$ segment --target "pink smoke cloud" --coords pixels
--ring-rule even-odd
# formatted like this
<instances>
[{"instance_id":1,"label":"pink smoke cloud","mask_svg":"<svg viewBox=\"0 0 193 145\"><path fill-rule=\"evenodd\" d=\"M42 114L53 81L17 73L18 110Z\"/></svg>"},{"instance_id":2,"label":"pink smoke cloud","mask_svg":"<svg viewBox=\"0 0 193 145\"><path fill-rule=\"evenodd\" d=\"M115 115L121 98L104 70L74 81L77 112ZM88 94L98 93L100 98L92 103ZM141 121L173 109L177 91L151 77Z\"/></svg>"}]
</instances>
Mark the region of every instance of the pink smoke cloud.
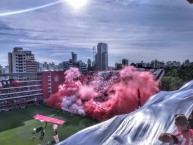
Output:
<instances>
[{"instance_id":1,"label":"pink smoke cloud","mask_svg":"<svg viewBox=\"0 0 193 145\"><path fill-rule=\"evenodd\" d=\"M77 96L77 104L82 106L87 116L100 120L105 120L114 116L120 114L128 113L137 109L141 106L154 94L159 91L158 82L154 78L153 74L148 71L141 72L136 70L136 68L130 66L122 69L119 73L113 72L104 73L104 77L100 74L82 75L79 73L77 69L71 69L65 72L65 82L61 86L57 93L51 96L47 101L47 105L52 106L57 108L61 108L61 103L63 98L75 95Z\"/></svg>"}]
</instances>

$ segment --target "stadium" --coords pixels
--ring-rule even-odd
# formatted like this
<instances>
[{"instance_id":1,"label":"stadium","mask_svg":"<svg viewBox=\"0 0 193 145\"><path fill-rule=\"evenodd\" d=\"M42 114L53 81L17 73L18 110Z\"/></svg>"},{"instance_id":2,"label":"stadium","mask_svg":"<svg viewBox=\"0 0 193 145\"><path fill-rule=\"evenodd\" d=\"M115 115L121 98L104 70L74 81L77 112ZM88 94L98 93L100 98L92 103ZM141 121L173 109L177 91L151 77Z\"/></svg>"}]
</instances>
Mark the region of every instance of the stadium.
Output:
<instances>
[{"instance_id":1,"label":"stadium","mask_svg":"<svg viewBox=\"0 0 193 145\"><path fill-rule=\"evenodd\" d=\"M24 144L59 144L63 145L80 144L134 144L138 145L149 144L162 144L158 141L158 137L161 132L175 132L175 127L169 125L173 123L172 114L182 113L189 117L193 109L192 81L188 83L178 90L169 92L159 91L159 81L164 74L163 69L153 70L139 70L133 67L126 67L119 71L109 71L105 72L81 74L76 67L65 72L61 71L54 71L38 73L12 74L2 75L1 88L0 92L1 100L1 124L3 124L0 128L0 144L10 144L14 143L19 145ZM32 133L34 128L42 128L41 132ZM54 124L57 124L57 128L54 128ZM63 121L59 124L57 121ZM39 139L43 134L43 138Z\"/></svg>"},{"instance_id":2,"label":"stadium","mask_svg":"<svg viewBox=\"0 0 193 145\"><path fill-rule=\"evenodd\" d=\"M160 91L161 80L165 72L164 69L138 69L132 66L128 66L118 71L112 70L100 72L94 72L80 73L77 68L71 68L66 71L49 71L34 73L22 73L0 74L0 145L50 145L54 144L61 145L158 145L169 144L162 142L159 138L161 133L173 134L177 132L179 125L177 126L175 120L176 115L183 114L187 120L193 121L193 81L186 82L180 89L172 91ZM0 14L2 16L12 15L41 9L62 2L57 0L56 2L34 8ZM191 122L188 122L185 131L191 130ZM193 0L186 0L192 5ZM193 143L190 138L189 145ZM180 143L185 143L186 141Z\"/></svg>"}]
</instances>

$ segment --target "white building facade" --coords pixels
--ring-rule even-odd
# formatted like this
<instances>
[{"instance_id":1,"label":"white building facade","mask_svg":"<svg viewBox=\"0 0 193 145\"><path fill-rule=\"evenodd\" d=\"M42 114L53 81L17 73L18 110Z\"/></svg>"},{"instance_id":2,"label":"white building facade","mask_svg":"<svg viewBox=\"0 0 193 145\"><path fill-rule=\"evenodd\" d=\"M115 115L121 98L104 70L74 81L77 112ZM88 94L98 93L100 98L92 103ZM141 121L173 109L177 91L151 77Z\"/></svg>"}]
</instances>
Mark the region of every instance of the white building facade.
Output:
<instances>
[{"instance_id":1,"label":"white building facade","mask_svg":"<svg viewBox=\"0 0 193 145\"><path fill-rule=\"evenodd\" d=\"M35 60L34 53L33 55L31 51L23 51L23 48L17 47L15 47L12 53L10 51L8 54L9 69L9 73L19 73L30 72L28 73L37 72L38 70L38 64Z\"/></svg>"},{"instance_id":2,"label":"white building facade","mask_svg":"<svg viewBox=\"0 0 193 145\"><path fill-rule=\"evenodd\" d=\"M108 70L108 45L105 43L101 43L103 42L99 43L98 43L97 47L96 62L96 66L97 70L101 71Z\"/></svg>"}]
</instances>

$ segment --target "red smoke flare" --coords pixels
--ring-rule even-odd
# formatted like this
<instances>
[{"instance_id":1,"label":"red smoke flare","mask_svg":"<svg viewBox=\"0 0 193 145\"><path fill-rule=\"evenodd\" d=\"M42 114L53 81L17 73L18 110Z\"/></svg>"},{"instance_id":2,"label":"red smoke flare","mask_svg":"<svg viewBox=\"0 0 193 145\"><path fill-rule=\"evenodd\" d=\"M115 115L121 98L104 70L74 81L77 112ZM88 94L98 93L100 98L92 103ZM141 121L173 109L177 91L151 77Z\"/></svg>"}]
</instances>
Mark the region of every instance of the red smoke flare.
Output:
<instances>
[{"instance_id":1,"label":"red smoke flare","mask_svg":"<svg viewBox=\"0 0 193 145\"><path fill-rule=\"evenodd\" d=\"M61 108L62 100L65 97L69 97L73 95L78 96L77 104L83 106L86 115L98 120L105 120L119 114L123 114L131 112L143 105L149 98L159 90L158 86L158 82L154 80L153 74L148 71L140 72L135 69L137 68L131 67L126 67L119 72L120 73L114 72L104 72L100 74L82 75L76 70L74 68L69 70L65 72L66 77L65 78L65 82L59 87L59 91L55 94L50 97L47 102L47 105L52 106L57 108Z\"/></svg>"}]
</instances>

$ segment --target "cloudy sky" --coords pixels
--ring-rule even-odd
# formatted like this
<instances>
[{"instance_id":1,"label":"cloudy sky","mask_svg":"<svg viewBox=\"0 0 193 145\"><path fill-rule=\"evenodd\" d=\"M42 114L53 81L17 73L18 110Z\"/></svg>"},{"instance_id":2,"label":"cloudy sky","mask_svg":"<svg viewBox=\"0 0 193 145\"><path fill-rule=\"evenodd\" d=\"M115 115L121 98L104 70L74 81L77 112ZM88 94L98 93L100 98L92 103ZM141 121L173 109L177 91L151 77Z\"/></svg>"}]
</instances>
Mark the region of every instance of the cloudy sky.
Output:
<instances>
[{"instance_id":1,"label":"cloudy sky","mask_svg":"<svg viewBox=\"0 0 193 145\"><path fill-rule=\"evenodd\" d=\"M7 57L7 52L12 52L14 47L17 46L23 47L24 50L30 50L35 54L36 60L41 62L45 61L58 63L67 60L71 57L71 52L74 52L78 54L78 59L86 62L88 58L92 59L93 54L92 49L97 43L102 42L108 43L109 53L109 65L113 67L116 62L120 62L124 58L129 59L129 62L139 62L142 60L146 62L156 59L166 61L172 60L183 61L186 59L193 61L193 5L191 5L185 0L87 0L88 2L85 6L78 9L71 6L67 0L0 0L0 64L4 66L8 64ZM72 0L75 1L83 1L81 0Z\"/></svg>"}]
</instances>

